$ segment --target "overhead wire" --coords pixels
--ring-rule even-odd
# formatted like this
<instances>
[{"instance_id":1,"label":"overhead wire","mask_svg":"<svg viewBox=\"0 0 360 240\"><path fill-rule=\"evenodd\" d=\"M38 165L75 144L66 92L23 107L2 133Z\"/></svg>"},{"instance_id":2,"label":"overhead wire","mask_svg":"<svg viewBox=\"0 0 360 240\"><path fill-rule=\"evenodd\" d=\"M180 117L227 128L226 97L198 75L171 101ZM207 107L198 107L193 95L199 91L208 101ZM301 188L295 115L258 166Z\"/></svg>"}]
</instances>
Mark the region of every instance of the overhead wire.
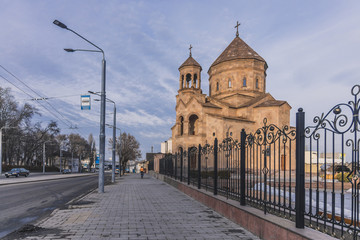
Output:
<instances>
[{"instance_id":1,"label":"overhead wire","mask_svg":"<svg viewBox=\"0 0 360 240\"><path fill-rule=\"evenodd\" d=\"M72 125L72 124L69 120L65 118L65 116L61 113L47 101L47 99L42 96L37 92L34 90L24 82L21 80L16 76L0 64L0 67L20 82L34 93L38 96L42 98L43 98L44 101L56 112L66 121Z\"/></svg>"},{"instance_id":2,"label":"overhead wire","mask_svg":"<svg viewBox=\"0 0 360 240\"><path fill-rule=\"evenodd\" d=\"M47 104L64 119L59 118L59 116L58 116L47 107L44 105L42 101L36 101L37 105L38 104L46 110L53 116L64 124L70 129L74 130L78 133L82 135L77 129L77 127L74 128L72 122L70 121L62 114L50 104L50 103L46 100L50 98L45 98L31 88L8 70L0 64L0 67L16 79L23 84L28 88L34 93L43 99L44 99ZM24 90L22 89L14 83L2 75L0 73L0 77L13 86L28 96L33 99L35 99L35 97Z\"/></svg>"}]
</instances>

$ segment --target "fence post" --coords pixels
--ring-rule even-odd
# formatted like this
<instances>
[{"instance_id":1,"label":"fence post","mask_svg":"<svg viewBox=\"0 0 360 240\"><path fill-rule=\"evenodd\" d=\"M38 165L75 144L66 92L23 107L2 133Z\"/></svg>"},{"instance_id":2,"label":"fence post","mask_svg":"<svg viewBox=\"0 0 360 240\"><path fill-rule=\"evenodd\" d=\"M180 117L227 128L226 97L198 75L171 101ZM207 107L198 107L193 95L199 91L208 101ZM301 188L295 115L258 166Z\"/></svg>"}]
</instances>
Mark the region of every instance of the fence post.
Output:
<instances>
[{"instance_id":1,"label":"fence post","mask_svg":"<svg viewBox=\"0 0 360 240\"><path fill-rule=\"evenodd\" d=\"M184 181L183 180L183 150L181 147L180 158L180 166L181 164L180 169L180 182Z\"/></svg>"},{"instance_id":2,"label":"fence post","mask_svg":"<svg viewBox=\"0 0 360 240\"><path fill-rule=\"evenodd\" d=\"M190 180L191 176L190 173L190 148L191 150L190 146L188 149L188 170L187 168L188 172L188 176L187 174L188 178L188 182L187 180L189 186L190 184Z\"/></svg>"},{"instance_id":3,"label":"fence post","mask_svg":"<svg viewBox=\"0 0 360 240\"><path fill-rule=\"evenodd\" d=\"M296 114L296 187L295 191L296 197L295 201L296 213L296 228L304 228L304 223L305 201L305 161L305 114L302 108L299 108Z\"/></svg>"},{"instance_id":4,"label":"fence post","mask_svg":"<svg viewBox=\"0 0 360 240\"><path fill-rule=\"evenodd\" d=\"M218 163L217 159L218 153L217 155L218 151L218 142L217 138L215 138L214 143L214 195L217 195L217 182L218 174L217 169L218 171L218 165L217 167Z\"/></svg>"},{"instance_id":5,"label":"fence post","mask_svg":"<svg viewBox=\"0 0 360 240\"><path fill-rule=\"evenodd\" d=\"M245 200L246 198L245 194L246 190L245 185L245 160L245 148L246 134L245 129L242 129L241 134L240 151L240 182L240 205L245 206L246 204Z\"/></svg>"},{"instance_id":6,"label":"fence post","mask_svg":"<svg viewBox=\"0 0 360 240\"><path fill-rule=\"evenodd\" d=\"M199 143L198 152L198 189L202 188L201 187L201 146Z\"/></svg>"},{"instance_id":7,"label":"fence post","mask_svg":"<svg viewBox=\"0 0 360 240\"><path fill-rule=\"evenodd\" d=\"M175 168L174 175L175 181L177 178L177 163L178 155L179 154L175 153Z\"/></svg>"}]
</instances>

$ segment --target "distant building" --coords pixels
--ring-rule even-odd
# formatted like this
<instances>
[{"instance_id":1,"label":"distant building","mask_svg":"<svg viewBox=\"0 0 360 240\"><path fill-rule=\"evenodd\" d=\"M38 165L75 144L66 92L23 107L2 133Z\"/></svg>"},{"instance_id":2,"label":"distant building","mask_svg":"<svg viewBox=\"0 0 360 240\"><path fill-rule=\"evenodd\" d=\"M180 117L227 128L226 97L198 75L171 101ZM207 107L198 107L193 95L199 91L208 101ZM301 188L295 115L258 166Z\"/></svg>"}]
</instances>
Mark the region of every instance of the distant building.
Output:
<instances>
[{"instance_id":1,"label":"distant building","mask_svg":"<svg viewBox=\"0 0 360 240\"><path fill-rule=\"evenodd\" d=\"M320 170L325 170L332 167L334 165L341 165L343 160L345 164L346 162L346 154L336 153L327 153L325 158L325 154L323 153L318 154L316 151L305 151L305 172L310 173L316 173L322 171Z\"/></svg>"},{"instance_id":2,"label":"distant building","mask_svg":"<svg viewBox=\"0 0 360 240\"><path fill-rule=\"evenodd\" d=\"M161 143L161 153L167 154L168 153L172 153L172 138L170 138L166 141Z\"/></svg>"},{"instance_id":3,"label":"distant building","mask_svg":"<svg viewBox=\"0 0 360 240\"><path fill-rule=\"evenodd\" d=\"M159 173L160 165L160 159L164 157L166 155L163 153L146 153L146 160L148 163L148 169L149 171L153 171Z\"/></svg>"}]
</instances>

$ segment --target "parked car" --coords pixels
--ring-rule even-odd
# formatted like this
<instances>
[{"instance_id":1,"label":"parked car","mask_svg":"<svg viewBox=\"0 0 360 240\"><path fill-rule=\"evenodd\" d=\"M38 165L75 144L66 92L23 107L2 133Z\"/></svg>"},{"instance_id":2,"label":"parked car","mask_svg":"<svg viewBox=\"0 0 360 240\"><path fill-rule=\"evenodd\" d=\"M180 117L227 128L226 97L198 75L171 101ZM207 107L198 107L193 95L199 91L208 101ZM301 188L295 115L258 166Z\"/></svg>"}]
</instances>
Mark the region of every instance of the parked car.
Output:
<instances>
[{"instance_id":1,"label":"parked car","mask_svg":"<svg viewBox=\"0 0 360 240\"><path fill-rule=\"evenodd\" d=\"M64 169L62 173L65 174L70 174L71 172L71 170L69 169Z\"/></svg>"},{"instance_id":2,"label":"parked car","mask_svg":"<svg viewBox=\"0 0 360 240\"><path fill-rule=\"evenodd\" d=\"M343 172L341 171L346 172L350 172L351 171L347 166L343 165L337 165L339 166L335 166L335 172Z\"/></svg>"},{"instance_id":3,"label":"parked car","mask_svg":"<svg viewBox=\"0 0 360 240\"><path fill-rule=\"evenodd\" d=\"M29 176L30 172L24 168L14 168L9 171L5 173L6 178L9 178L11 176L19 177L20 176L25 176L25 177Z\"/></svg>"},{"instance_id":4,"label":"parked car","mask_svg":"<svg viewBox=\"0 0 360 240\"><path fill-rule=\"evenodd\" d=\"M115 169L115 174L119 174L120 173L119 169Z\"/></svg>"}]
</instances>

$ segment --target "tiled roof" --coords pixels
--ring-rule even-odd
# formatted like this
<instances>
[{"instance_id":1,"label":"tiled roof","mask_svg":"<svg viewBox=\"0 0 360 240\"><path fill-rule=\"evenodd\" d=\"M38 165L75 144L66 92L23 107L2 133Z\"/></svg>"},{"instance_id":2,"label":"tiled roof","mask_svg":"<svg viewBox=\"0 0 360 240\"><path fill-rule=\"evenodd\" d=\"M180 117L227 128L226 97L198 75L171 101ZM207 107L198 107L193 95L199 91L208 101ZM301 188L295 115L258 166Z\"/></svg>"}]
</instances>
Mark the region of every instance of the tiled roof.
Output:
<instances>
[{"instance_id":1,"label":"tiled roof","mask_svg":"<svg viewBox=\"0 0 360 240\"><path fill-rule=\"evenodd\" d=\"M248 119L243 117L238 117L232 116L234 117L230 116L226 116L219 114L207 113L207 115L215 117L219 117L220 118L232 120L246 122L251 122L253 123L254 121Z\"/></svg>"},{"instance_id":2,"label":"tiled roof","mask_svg":"<svg viewBox=\"0 0 360 240\"><path fill-rule=\"evenodd\" d=\"M218 106L209 102L207 102L201 105L205 106L203 107L208 107L217 108L221 109L222 108Z\"/></svg>"},{"instance_id":3,"label":"tiled roof","mask_svg":"<svg viewBox=\"0 0 360 240\"><path fill-rule=\"evenodd\" d=\"M211 67L223 62L238 59L256 59L265 62L267 62L259 55L239 37L235 37L235 38L230 44L214 62L211 66Z\"/></svg>"},{"instance_id":4,"label":"tiled roof","mask_svg":"<svg viewBox=\"0 0 360 240\"><path fill-rule=\"evenodd\" d=\"M266 92L265 94L261 94L260 96L256 97L255 98L244 103L237 106L233 106L233 108L241 108L248 107L254 104L255 104L266 97L269 96Z\"/></svg>"},{"instance_id":5,"label":"tiled roof","mask_svg":"<svg viewBox=\"0 0 360 240\"><path fill-rule=\"evenodd\" d=\"M197 66L201 68L199 69L202 69L200 64L193 58L191 57L193 56L189 56L189 57L179 68L179 69L185 66Z\"/></svg>"},{"instance_id":6,"label":"tiled roof","mask_svg":"<svg viewBox=\"0 0 360 240\"><path fill-rule=\"evenodd\" d=\"M257 107L265 107L280 106L288 102L284 101L276 100L268 100L270 101L266 101L256 106Z\"/></svg>"}]
</instances>

